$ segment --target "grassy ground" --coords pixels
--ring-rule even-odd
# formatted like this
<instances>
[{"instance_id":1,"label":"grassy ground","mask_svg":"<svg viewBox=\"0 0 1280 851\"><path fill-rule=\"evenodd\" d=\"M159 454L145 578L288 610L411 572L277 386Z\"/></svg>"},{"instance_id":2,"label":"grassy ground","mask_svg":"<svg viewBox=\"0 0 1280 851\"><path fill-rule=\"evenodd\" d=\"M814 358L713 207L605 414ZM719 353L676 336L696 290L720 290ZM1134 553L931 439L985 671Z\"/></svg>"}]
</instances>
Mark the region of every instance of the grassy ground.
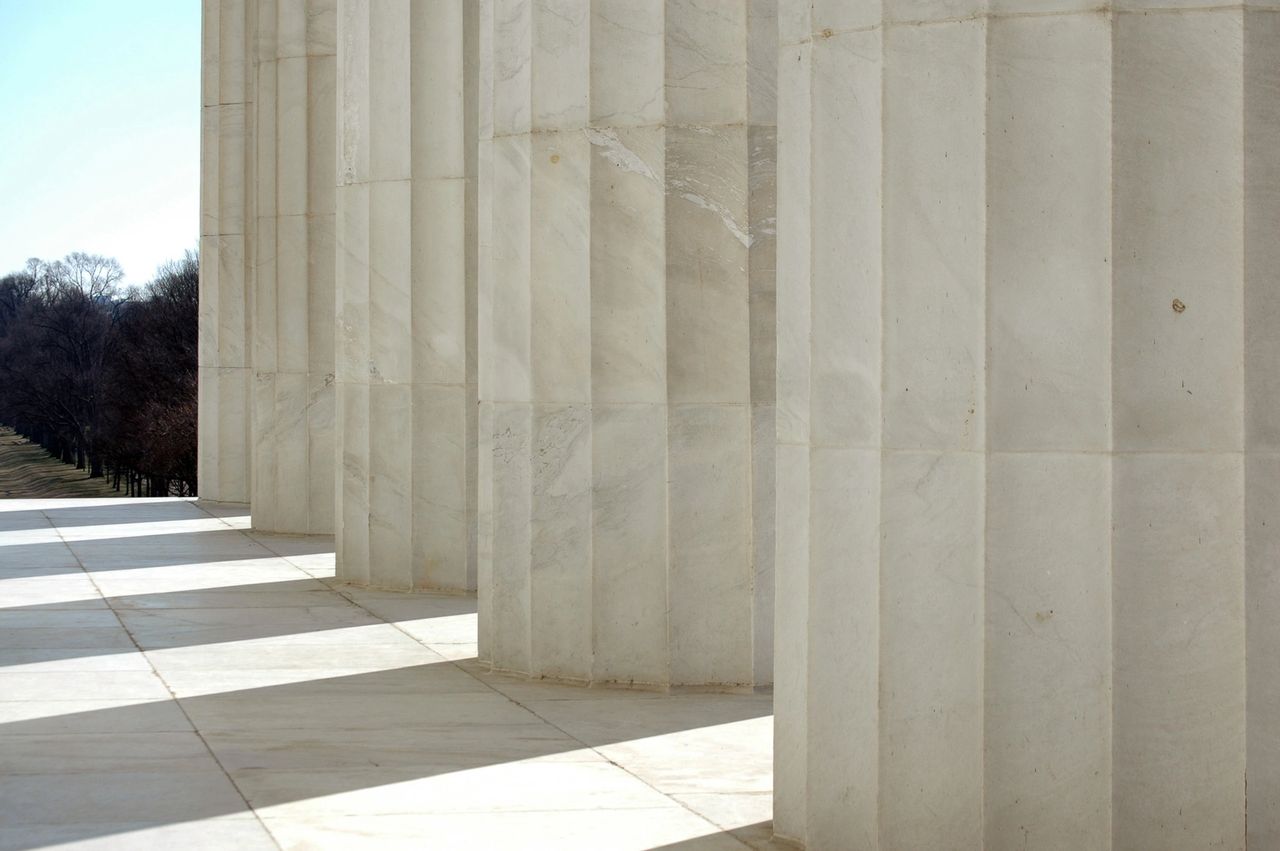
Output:
<instances>
[{"instance_id":1,"label":"grassy ground","mask_svg":"<svg viewBox=\"0 0 1280 851\"><path fill-rule=\"evenodd\" d=\"M0 498L117 497L124 493L111 490L105 478L88 479L84 470L77 470L73 465L63 464L51 457L39 446L28 442L8 428L0 427Z\"/></svg>"}]
</instances>

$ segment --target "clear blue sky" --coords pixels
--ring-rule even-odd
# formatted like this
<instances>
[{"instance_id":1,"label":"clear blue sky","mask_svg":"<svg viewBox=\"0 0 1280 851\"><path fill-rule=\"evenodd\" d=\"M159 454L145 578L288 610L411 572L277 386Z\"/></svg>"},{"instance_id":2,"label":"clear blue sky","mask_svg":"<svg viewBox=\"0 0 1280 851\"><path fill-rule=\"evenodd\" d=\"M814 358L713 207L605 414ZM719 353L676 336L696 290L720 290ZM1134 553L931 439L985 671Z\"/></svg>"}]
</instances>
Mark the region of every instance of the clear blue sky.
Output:
<instances>
[{"instance_id":1,"label":"clear blue sky","mask_svg":"<svg viewBox=\"0 0 1280 851\"><path fill-rule=\"evenodd\" d=\"M198 246L200 103L200 0L0 0L0 275L21 268L29 256L52 260L77 250L117 257L125 269L127 283L143 283L151 279L157 266Z\"/></svg>"}]
</instances>

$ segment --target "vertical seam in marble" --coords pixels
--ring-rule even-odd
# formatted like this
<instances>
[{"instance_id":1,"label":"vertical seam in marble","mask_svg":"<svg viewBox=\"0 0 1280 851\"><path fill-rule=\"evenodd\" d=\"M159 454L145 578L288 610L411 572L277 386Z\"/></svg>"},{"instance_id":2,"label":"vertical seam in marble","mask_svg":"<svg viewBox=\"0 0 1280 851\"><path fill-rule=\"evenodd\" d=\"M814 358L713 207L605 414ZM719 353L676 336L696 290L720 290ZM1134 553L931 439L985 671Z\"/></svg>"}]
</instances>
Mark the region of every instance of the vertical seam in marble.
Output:
<instances>
[{"instance_id":1,"label":"vertical seam in marble","mask_svg":"<svg viewBox=\"0 0 1280 851\"><path fill-rule=\"evenodd\" d=\"M587 400L586 409L587 457L591 461L588 482L588 520L586 528L589 568L587 596L590 603L585 614L588 642L585 675L594 682L596 670L596 633L597 607L594 602L596 572L594 519L596 495L594 485L595 475L594 388L593 373L594 357L592 316L594 312L591 265L592 230L594 218L591 214L594 172L591 166L591 153L589 150L585 171L587 214L583 218L585 233L587 276L586 287L587 303L585 313L587 348ZM584 128L591 125L592 102L594 77L591 70L594 0L586 0L585 32L586 82Z\"/></svg>"},{"instance_id":2,"label":"vertical seam in marble","mask_svg":"<svg viewBox=\"0 0 1280 851\"><path fill-rule=\"evenodd\" d=\"M535 718L581 746L578 750L586 750L591 752L709 825L720 835L724 835L745 847L750 847L746 841L725 831L721 825L713 823L706 815L693 809L679 795L664 791L601 751L599 745L593 745L547 718L526 703L508 694L492 683L477 675L474 670L461 664L460 660L442 657L442 664L447 664L531 715ZM215 518L230 528L235 529L247 538L265 549L310 579L320 583L331 593L378 621L391 627L418 645L437 655L441 655L431 644L403 629L398 622L389 620L364 606L352 596L339 580L317 577L293 562L289 556L280 554L249 530L233 527L221 518ZM210 516L215 516L197 503L191 503ZM246 809L258 813L246 800ZM200 735L198 728L191 722L192 728ZM163 678L156 672L157 678L164 682Z\"/></svg>"},{"instance_id":3,"label":"vertical seam in marble","mask_svg":"<svg viewBox=\"0 0 1280 851\"><path fill-rule=\"evenodd\" d=\"M983 148L983 281L982 286L983 308L983 371L982 398L979 409L984 423L983 448L981 465L982 475L981 581L984 592L978 599L980 610L979 664L981 668L981 699L978 703L978 735L982 744L978 771L978 841L985 846L987 841L986 798L986 726L988 683L986 622L988 570L990 563L989 539L990 535L990 485L989 468L991 453L991 428L992 414L990 402L991 350L990 339L991 317L991 246L990 209L991 183L990 179L991 97L992 66L991 55L991 25L989 19L983 23L984 70L983 85L984 92L982 132Z\"/></svg>"},{"instance_id":4,"label":"vertical seam in marble","mask_svg":"<svg viewBox=\"0 0 1280 851\"><path fill-rule=\"evenodd\" d=\"M172 687L155 666L108 596L103 592L92 572L83 563L63 534L62 530L44 510L41 515L55 532L99 597L111 612L121 630L126 634L135 651L146 663L149 671L169 695L170 700L181 714L194 735L243 803L245 811L253 814L254 820L277 848L283 848L269 828L259 812L251 803L188 712L182 701ZM216 516L195 501L188 502L212 518ZM230 527L221 517L216 520Z\"/></svg>"},{"instance_id":5,"label":"vertical seam in marble","mask_svg":"<svg viewBox=\"0 0 1280 851\"><path fill-rule=\"evenodd\" d=\"M664 524L662 532L665 539L664 552L665 556L664 573L666 608L664 620L665 664L665 682L670 683L672 679L672 567L673 561L671 529L670 468L671 429L670 368L671 346L668 314L670 303L666 295L670 285L668 274L669 252L667 243L669 223L668 204L669 195L666 186L668 175L668 139L667 126L669 118L668 87L668 74L669 2L664 2L661 9L662 19L660 26L663 37L661 44L663 72L662 140L661 149L663 174L659 187L663 193L662 206L663 226L662 230L663 282L662 338L664 346L663 397L662 409L664 436L662 444L662 464L664 471L662 494Z\"/></svg>"},{"instance_id":6,"label":"vertical seam in marble","mask_svg":"<svg viewBox=\"0 0 1280 851\"><path fill-rule=\"evenodd\" d=\"M311 254L312 244L311 219L312 203L313 129L315 121L314 111L311 107L313 94L312 58L307 54L304 42L303 71L305 76L304 125L304 145L300 155L304 162L302 249L305 266L305 285L302 290L304 315L307 321L307 332L302 339L304 371L308 379L304 384L300 426L301 440L304 452L306 477L302 484L306 493L302 498L302 528L308 532L314 531L311 481L316 473L312 465L312 432L310 424L311 404L310 366L311 362L311 314L313 308ZM286 494L278 494L277 498L283 502L288 498Z\"/></svg>"},{"instance_id":7,"label":"vertical seam in marble","mask_svg":"<svg viewBox=\"0 0 1280 851\"><path fill-rule=\"evenodd\" d=\"M813 112L813 92L816 62L816 43L810 42L804 72L807 78L806 93L807 103L801 114L805 122L804 141L807 152L803 165L806 184L806 218L805 229L807 280L809 308L805 320L804 352L806 393L805 398L805 458L807 499L805 540L809 543L802 567L805 575L805 623L802 631L803 641L802 711L804 760L800 770L803 782L802 839L807 842L811 820L811 789L812 735L810 721L809 680L812 652L811 614L813 607L812 583L813 497L812 473L813 467L813 413L812 372L813 346L813 261L814 253L812 201L814 183ZM809 0L809 29L812 24L814 0Z\"/></svg>"},{"instance_id":8,"label":"vertical seam in marble","mask_svg":"<svg viewBox=\"0 0 1280 851\"><path fill-rule=\"evenodd\" d=\"M756 638L759 616L756 603L759 542L755 508L757 496L756 441L755 412L757 401L754 390L755 377L752 371L752 336L751 285L753 266L750 248L754 239L752 209L753 150L751 129L753 116L751 106L752 53L751 49L754 18L750 1L744 4L743 53L743 111L745 132L745 153L747 164L745 175L745 228L748 250L744 259L748 306L746 330L748 366L747 440L745 446L747 526L747 557L746 574L750 604L747 615L749 640L748 655L753 684L760 679L757 669L758 643ZM776 169L776 145L775 141L775 173Z\"/></svg>"},{"instance_id":9,"label":"vertical seam in marble","mask_svg":"<svg viewBox=\"0 0 1280 851\"><path fill-rule=\"evenodd\" d=\"M884 599L883 590L883 538L885 491L885 457L884 444L886 409L886 374L885 365L887 345L885 331L887 318L886 247L887 228L886 201L886 147L889 115L888 90L889 42L886 26L880 26L878 32L880 43L879 66L880 105L879 123L880 137L879 152L879 305L879 397L876 401L879 408L878 432L875 436L878 498L876 504L875 574L876 584L875 665L876 669L875 732L874 824L873 835L879 845L883 828L881 788L884 771L880 742L883 731L881 722L884 687L882 656Z\"/></svg>"},{"instance_id":10,"label":"vertical seam in marble","mask_svg":"<svg viewBox=\"0 0 1280 851\"><path fill-rule=\"evenodd\" d=\"M1246 4L1240 11L1241 57L1240 61L1241 193L1241 285L1240 338L1242 342L1240 353L1241 398L1240 445L1242 450L1241 465L1242 544L1243 566L1240 591L1243 617L1243 637L1242 660L1243 686L1242 705L1244 709L1242 777L1244 800L1242 819L1246 850L1249 838L1248 823L1249 729L1249 623L1248 590L1250 567L1248 542L1250 526L1249 474L1251 466L1248 462L1250 445L1249 434L1250 365L1247 308L1249 300L1249 225L1251 220L1249 198L1249 127L1248 114L1249 46L1248 31L1250 10Z\"/></svg>"},{"instance_id":11,"label":"vertical seam in marble","mask_svg":"<svg viewBox=\"0 0 1280 851\"><path fill-rule=\"evenodd\" d=\"M419 568L425 575L427 567L426 563L419 564L418 555L422 537L415 507L418 487L417 465L418 451L414 387L418 384L417 359L411 342L419 337L416 325L415 295L418 288L414 286L417 270L417 253L413 249L413 241L417 231L418 205L414 204L414 186L417 179L414 154L420 118L416 106L417 80L413 45L415 26L414 11L419 5L412 2L407 9L406 30L402 35L406 42L404 55L407 66L405 71L408 115L407 186L409 202L408 219L410 241L408 263L409 279L406 283L408 320L410 331L410 348L408 360L408 381L400 385L406 393L409 410L407 453L407 487L406 500L410 506L407 528L403 533L408 540L408 563L405 568L410 589L420 589L418 577Z\"/></svg>"},{"instance_id":12,"label":"vertical seam in marble","mask_svg":"<svg viewBox=\"0 0 1280 851\"><path fill-rule=\"evenodd\" d=\"M364 426L360 460L364 468L362 472L363 484L363 546L361 572L366 582L373 583L376 532L373 520L374 484L376 480L372 477L374 431L372 427L373 397L376 385L371 374L373 363L372 340L373 323L372 294L373 287L372 238L374 181L370 180L361 200L360 213L363 224L360 235L360 246L363 250L363 269L360 277L365 308L362 312L363 353L366 363L361 366L360 383L364 385L363 412ZM362 52L364 57L364 85L361 97L368 99L371 89L369 82L372 64L372 51L366 47ZM376 127L370 119L366 124L370 149ZM372 179L372 166L368 165L367 172ZM371 34L372 26L371 20L367 25Z\"/></svg>"},{"instance_id":13,"label":"vertical seam in marble","mask_svg":"<svg viewBox=\"0 0 1280 851\"><path fill-rule=\"evenodd\" d=\"M538 70L536 44L540 5L532 2L528 6L527 25L528 65L526 102L528 106L527 128L520 135L524 136L526 160L524 177L528 184L526 195L528 206L525 219L528 242L524 254L527 259L527 269L522 269L521 282L528 290L527 297L521 301L527 308L526 322L529 326L525 339L529 350L522 354L528 382L525 392L531 404L522 405L528 416L526 433L529 439L524 450L528 453L529 473L526 479L528 516L520 519L521 524L528 524L527 547L527 567L522 567L528 579L522 603L525 610L524 663L530 674L539 669L536 664L534 635L537 630L534 601L539 574L535 553L535 535L532 526L535 513L534 474L533 463L536 443L535 426L535 402L537 398L536 368L533 362L535 289L533 241L535 212L533 131L536 123L535 76ZM594 600L595 560L592 556L591 596ZM594 681L594 652L587 679ZM588 46L587 80L590 87L590 50ZM589 38L591 17L589 8L586 24ZM588 165L587 180L590 188L591 173ZM592 647L594 651L594 630Z\"/></svg>"},{"instance_id":14,"label":"vertical seam in marble","mask_svg":"<svg viewBox=\"0 0 1280 851\"><path fill-rule=\"evenodd\" d=\"M1114 849L1116 837L1116 822L1115 767L1116 757L1114 672L1116 660L1115 595L1116 585L1115 543L1116 539L1115 511L1115 436L1116 402L1115 314L1116 300L1115 271L1116 263L1108 263L1110 322L1108 341L1110 347L1109 406L1108 422L1110 451L1107 464L1110 528L1108 535L1108 578L1110 612L1109 663L1107 706L1109 739L1108 808L1110 846ZM1113 13L1110 17L1108 31L1110 39L1110 87L1108 108L1110 141L1108 185L1110 220L1109 224L1111 261L1116 259L1116 186L1115 182L1116 150L1116 124L1115 120L1117 40L1118 17Z\"/></svg>"}]
</instances>

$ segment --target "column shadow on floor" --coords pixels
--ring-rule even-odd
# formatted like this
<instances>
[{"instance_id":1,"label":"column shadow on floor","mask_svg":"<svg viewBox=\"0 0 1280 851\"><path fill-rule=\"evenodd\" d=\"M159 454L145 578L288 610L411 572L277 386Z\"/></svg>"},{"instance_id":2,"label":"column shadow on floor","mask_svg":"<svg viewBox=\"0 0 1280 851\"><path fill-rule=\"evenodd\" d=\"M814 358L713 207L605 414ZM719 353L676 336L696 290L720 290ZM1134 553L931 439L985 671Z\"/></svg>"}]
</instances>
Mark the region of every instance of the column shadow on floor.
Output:
<instances>
[{"instance_id":1,"label":"column shadow on floor","mask_svg":"<svg viewBox=\"0 0 1280 851\"><path fill-rule=\"evenodd\" d=\"M555 686L489 674L476 660L438 661L434 648L452 654L474 639L474 598L407 595L388 605L381 594L352 591L375 611L386 605L413 635L344 598L285 558L332 555L332 541L208 529L164 534L0 546L0 669L40 673L39 663L66 661L65 694L0 705L0 847L25 849L213 818L252 818L251 810L315 818L433 812L479 816L541 808L562 813L637 806L672 806L672 799L630 779L594 747L626 752L648 748L662 755L649 768L660 776L700 771L699 747L709 760L735 751L733 724L771 715L770 699L759 695L666 695ZM130 674L152 683L148 698L118 690L111 677L76 669L74 660L114 654L142 664ZM83 526L155 521L156 503L67 508ZM5 606L5 579L45 578L64 583L69 600ZM165 677L173 698L150 675L116 620L116 612ZM735 831L698 837L672 847L717 849ZM167 519L205 519L192 504L178 501ZM139 567L174 568L143 578L117 572ZM54 566L20 566L10 557L24 553Z\"/></svg>"},{"instance_id":2,"label":"column shadow on floor","mask_svg":"<svg viewBox=\"0 0 1280 851\"><path fill-rule=\"evenodd\" d=\"M282 557L261 542L267 538L232 529L219 530L198 530L163 534L62 541L58 540L0 545L0 580L12 570L66 570L82 568L91 573L191 565L222 565L235 562L277 559ZM290 545L287 557L333 554L333 541L328 539L295 538L284 542Z\"/></svg>"},{"instance_id":3,"label":"column shadow on floor","mask_svg":"<svg viewBox=\"0 0 1280 851\"><path fill-rule=\"evenodd\" d=\"M193 500L174 498L104 500L90 505L66 505L76 499L49 500L49 507L6 510L0 507L0 535L11 528L29 528L33 524L42 524L64 528L73 528L87 526L129 524L198 519L239 519L249 517L249 507L233 506L221 506L213 513L200 508ZM21 500L28 503L37 500Z\"/></svg>"},{"instance_id":4,"label":"column shadow on floor","mask_svg":"<svg viewBox=\"0 0 1280 851\"><path fill-rule=\"evenodd\" d=\"M750 695L653 695L528 684L511 698L452 663L438 663L182 697L174 704L148 702L0 723L0 824L33 829L10 836L9 848L33 848L41 846L39 826L56 826L61 841L107 836L138 824L171 824L247 812L239 794L220 779L219 767L199 752L188 717L251 807L296 817L438 812L636 808L669 803L661 794L634 783L592 748L768 716L769 699ZM672 770L681 771L679 742L673 742Z\"/></svg>"},{"instance_id":5,"label":"column shadow on floor","mask_svg":"<svg viewBox=\"0 0 1280 851\"><path fill-rule=\"evenodd\" d=\"M102 597L76 597L69 601L7 606L0 572L0 674L8 665L59 661L144 651L169 650L277 638L285 639L338 630L360 630L359 642L367 643L379 636L384 643L394 640L405 645L415 643L392 624L342 596L316 578ZM440 595L404 595L415 621L475 615L475 597Z\"/></svg>"}]
</instances>

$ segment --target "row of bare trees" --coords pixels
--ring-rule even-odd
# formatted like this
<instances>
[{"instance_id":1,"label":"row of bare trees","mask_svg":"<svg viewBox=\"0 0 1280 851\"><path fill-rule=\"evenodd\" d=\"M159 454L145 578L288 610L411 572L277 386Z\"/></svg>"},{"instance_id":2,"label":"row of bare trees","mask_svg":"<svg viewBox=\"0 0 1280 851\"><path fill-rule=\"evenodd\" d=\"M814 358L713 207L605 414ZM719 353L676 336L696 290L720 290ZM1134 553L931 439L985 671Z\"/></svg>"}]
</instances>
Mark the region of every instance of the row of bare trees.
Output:
<instances>
[{"instance_id":1,"label":"row of bare trees","mask_svg":"<svg viewBox=\"0 0 1280 851\"><path fill-rule=\"evenodd\" d=\"M114 259L76 252L55 263L32 259L24 270L0 278L0 421L43 447L60 460L75 464L91 477L109 477L114 487L138 496L195 495L196 485L198 258L191 253L161 269L153 282L139 288L119 289L123 271Z\"/></svg>"}]
</instances>

